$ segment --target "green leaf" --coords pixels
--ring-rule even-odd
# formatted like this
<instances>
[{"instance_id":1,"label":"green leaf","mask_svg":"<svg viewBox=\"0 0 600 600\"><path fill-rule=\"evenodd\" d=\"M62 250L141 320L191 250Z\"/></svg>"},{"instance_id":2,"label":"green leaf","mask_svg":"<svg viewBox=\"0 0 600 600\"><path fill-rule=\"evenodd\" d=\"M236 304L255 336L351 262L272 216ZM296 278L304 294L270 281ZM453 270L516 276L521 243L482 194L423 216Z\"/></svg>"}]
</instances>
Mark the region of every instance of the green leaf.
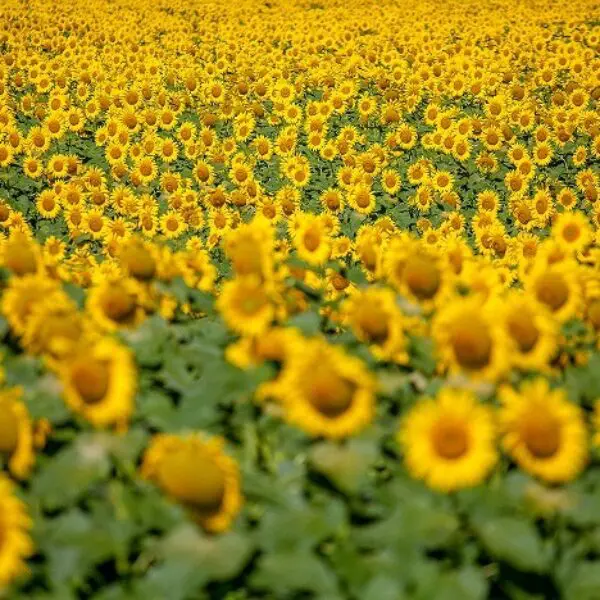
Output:
<instances>
[{"instance_id":1,"label":"green leaf","mask_svg":"<svg viewBox=\"0 0 600 600\"><path fill-rule=\"evenodd\" d=\"M542 573L546 571L548 567L547 553L538 532L532 523L524 519L515 517L493 517L477 519L473 524L480 541L492 557L505 562L519 569L527 572Z\"/></svg>"},{"instance_id":2,"label":"green leaf","mask_svg":"<svg viewBox=\"0 0 600 600\"><path fill-rule=\"evenodd\" d=\"M308 552L278 552L263 556L259 561L256 572L251 576L251 583L253 587L269 590L278 597L282 597L292 592L299 591L312 592L316 594L329 594L336 593L337 587L334 575L316 556Z\"/></svg>"}]
</instances>

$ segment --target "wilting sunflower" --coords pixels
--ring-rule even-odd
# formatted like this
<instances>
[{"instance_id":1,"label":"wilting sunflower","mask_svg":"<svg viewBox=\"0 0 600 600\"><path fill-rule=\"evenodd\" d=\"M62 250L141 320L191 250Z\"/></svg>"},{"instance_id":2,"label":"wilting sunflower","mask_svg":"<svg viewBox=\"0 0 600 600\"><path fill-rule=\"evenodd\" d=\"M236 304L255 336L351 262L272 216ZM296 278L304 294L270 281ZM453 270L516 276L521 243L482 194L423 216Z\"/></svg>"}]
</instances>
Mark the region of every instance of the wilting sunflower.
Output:
<instances>
[{"instance_id":1,"label":"wilting sunflower","mask_svg":"<svg viewBox=\"0 0 600 600\"><path fill-rule=\"evenodd\" d=\"M145 453L141 470L143 476L156 484L172 498L180 503L187 509L194 520L207 531L215 533L228 529L241 508L242 502L239 470L235 461L223 452L224 440L217 437L209 438L197 432L181 436L160 434L154 437Z\"/></svg>"},{"instance_id":2,"label":"wilting sunflower","mask_svg":"<svg viewBox=\"0 0 600 600\"><path fill-rule=\"evenodd\" d=\"M231 329L243 335L257 335L264 331L270 324L274 317L275 311L271 300L272 292L269 285L264 282L257 275L247 275L242 277L237 277L226 282L223 286L217 301L217 306L224 320Z\"/></svg>"},{"instance_id":3,"label":"wilting sunflower","mask_svg":"<svg viewBox=\"0 0 600 600\"><path fill-rule=\"evenodd\" d=\"M4 475L0 473L0 589L28 570L24 560L33 553L34 549L29 533L32 526L32 522L22 501L15 496L13 483Z\"/></svg>"},{"instance_id":4,"label":"wilting sunflower","mask_svg":"<svg viewBox=\"0 0 600 600\"><path fill-rule=\"evenodd\" d=\"M342 438L352 434L368 425L373 417L375 397L375 383L361 359L347 355L343 349L331 345L321 338L316 338L311 340L302 341L290 354L280 377L280 384L276 389L277 399L283 407L286 420L312 435L330 438Z\"/></svg>"},{"instance_id":5,"label":"wilting sunflower","mask_svg":"<svg viewBox=\"0 0 600 600\"><path fill-rule=\"evenodd\" d=\"M29 413L25 405L21 400L21 392L19 388L4 390L0 391L0 454L6 459L10 473L19 480L27 477L34 463L33 438L33 428Z\"/></svg>"},{"instance_id":6,"label":"wilting sunflower","mask_svg":"<svg viewBox=\"0 0 600 600\"><path fill-rule=\"evenodd\" d=\"M398 439L403 450L406 467L413 477L424 480L431 488L447 492L479 484L484 480L497 461L497 452L495 446L495 431L494 416L491 408L480 403L472 393L465 390L443 389L435 399L427 398L420 400L403 419L398 435Z\"/></svg>"},{"instance_id":7,"label":"wilting sunflower","mask_svg":"<svg viewBox=\"0 0 600 600\"><path fill-rule=\"evenodd\" d=\"M342 313L345 319L360 340L368 344L371 351L377 358L402 363L407 362L406 341L404 333L405 319L396 301L395 293L388 289L369 288L352 294L342 307Z\"/></svg>"},{"instance_id":8,"label":"wilting sunflower","mask_svg":"<svg viewBox=\"0 0 600 600\"><path fill-rule=\"evenodd\" d=\"M64 388L64 395L67 405L93 424L100 427L115 424L122 425L126 423L133 412L136 387L136 371L132 354L128 349L109 338L104 338L93 344L84 345L56 366Z\"/></svg>"},{"instance_id":9,"label":"wilting sunflower","mask_svg":"<svg viewBox=\"0 0 600 600\"><path fill-rule=\"evenodd\" d=\"M587 434L582 412L578 406L568 400L565 392L560 389L550 389L548 382L541 378L531 381L524 382L518 391L508 386L501 388L500 395L502 406L499 412L500 429L503 435L502 443L505 450L523 469L536 476L553 483L565 482L574 479L584 468L588 457Z\"/></svg>"},{"instance_id":10,"label":"wilting sunflower","mask_svg":"<svg viewBox=\"0 0 600 600\"><path fill-rule=\"evenodd\" d=\"M435 315L432 326L432 333L436 344L441 366L449 368L450 372L460 372L479 379L494 380L501 376L509 367L508 358L509 340L492 306L482 303L478 296L458 296L451 300Z\"/></svg>"}]
</instances>

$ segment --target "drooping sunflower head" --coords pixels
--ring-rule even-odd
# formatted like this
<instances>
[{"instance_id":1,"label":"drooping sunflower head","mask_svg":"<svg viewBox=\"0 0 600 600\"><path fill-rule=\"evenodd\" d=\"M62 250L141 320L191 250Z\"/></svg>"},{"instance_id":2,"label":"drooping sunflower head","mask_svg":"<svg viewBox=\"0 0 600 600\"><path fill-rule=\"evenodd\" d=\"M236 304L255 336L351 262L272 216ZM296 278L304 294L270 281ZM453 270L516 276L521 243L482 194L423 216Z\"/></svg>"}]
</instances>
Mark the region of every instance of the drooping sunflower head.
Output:
<instances>
[{"instance_id":1,"label":"drooping sunflower head","mask_svg":"<svg viewBox=\"0 0 600 600\"><path fill-rule=\"evenodd\" d=\"M186 508L194 520L208 532L217 533L228 529L240 510L242 503L239 470L235 461L223 452L224 441L220 438L208 438L200 434L195 433L181 436L162 434L155 436L145 454L142 466L142 475L156 483L163 491Z\"/></svg>"},{"instance_id":2,"label":"drooping sunflower head","mask_svg":"<svg viewBox=\"0 0 600 600\"><path fill-rule=\"evenodd\" d=\"M495 447L495 424L492 410L479 402L472 393L464 390L443 389L435 399L426 398L418 402L406 415L399 430L398 439L403 450L406 467L413 476L423 480L432 488L446 492L479 484L484 480L497 461L497 453Z\"/></svg>"},{"instance_id":3,"label":"drooping sunflower head","mask_svg":"<svg viewBox=\"0 0 600 600\"><path fill-rule=\"evenodd\" d=\"M58 363L56 367L64 387L65 401L70 408L98 427L120 424L126 424L133 411L136 388L136 371L131 351L107 337L94 343L85 344L75 352Z\"/></svg>"}]
</instances>

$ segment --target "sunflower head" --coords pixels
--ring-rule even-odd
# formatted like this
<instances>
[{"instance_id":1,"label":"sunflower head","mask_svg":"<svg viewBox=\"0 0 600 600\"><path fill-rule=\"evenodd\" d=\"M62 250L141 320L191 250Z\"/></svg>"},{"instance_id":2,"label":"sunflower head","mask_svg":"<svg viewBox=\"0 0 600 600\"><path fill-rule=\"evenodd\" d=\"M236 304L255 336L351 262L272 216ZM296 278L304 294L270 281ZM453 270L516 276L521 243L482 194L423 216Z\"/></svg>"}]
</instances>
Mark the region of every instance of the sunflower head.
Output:
<instances>
[{"instance_id":1,"label":"sunflower head","mask_svg":"<svg viewBox=\"0 0 600 600\"><path fill-rule=\"evenodd\" d=\"M240 510L242 502L240 490L240 479L237 464L223 452L223 440L219 438L207 438L199 434L191 434L183 436L161 434L155 436L145 454L142 466L142 475L153 481L167 494L186 508L194 520L206 530L215 533L228 529Z\"/></svg>"},{"instance_id":2,"label":"sunflower head","mask_svg":"<svg viewBox=\"0 0 600 600\"><path fill-rule=\"evenodd\" d=\"M435 399L425 398L415 405L404 418L398 434L398 439L403 449L406 465L410 473L417 478L422 479L430 486L441 491L450 491L475 485L483 481L497 461L497 453L495 447L495 427L493 414L490 408L479 403L473 393L463 390L443 389Z\"/></svg>"},{"instance_id":3,"label":"sunflower head","mask_svg":"<svg viewBox=\"0 0 600 600\"><path fill-rule=\"evenodd\" d=\"M21 400L21 391L18 387L10 390L5 390L0 393L0 453L6 460L11 474L19 479L23 479L27 477L34 463L33 438L33 428L29 413L25 405Z\"/></svg>"},{"instance_id":4,"label":"sunflower head","mask_svg":"<svg viewBox=\"0 0 600 600\"><path fill-rule=\"evenodd\" d=\"M133 410L136 382L136 374L133 359L129 350L110 339L106 338L93 343L85 344L75 352L59 362L57 368L64 387L65 401L72 409L97 426L105 426L115 424L123 424L127 422Z\"/></svg>"}]
</instances>

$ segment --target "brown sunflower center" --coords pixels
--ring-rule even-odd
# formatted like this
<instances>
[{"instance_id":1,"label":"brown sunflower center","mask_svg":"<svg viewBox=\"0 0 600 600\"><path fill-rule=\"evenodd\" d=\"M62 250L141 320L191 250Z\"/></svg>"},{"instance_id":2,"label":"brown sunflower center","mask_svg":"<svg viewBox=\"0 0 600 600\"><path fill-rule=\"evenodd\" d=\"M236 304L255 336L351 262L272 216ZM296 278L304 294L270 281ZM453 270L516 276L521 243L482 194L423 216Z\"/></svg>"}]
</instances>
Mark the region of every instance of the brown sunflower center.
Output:
<instances>
[{"instance_id":1,"label":"brown sunflower center","mask_svg":"<svg viewBox=\"0 0 600 600\"><path fill-rule=\"evenodd\" d=\"M179 450L165 456L160 469L160 479L163 487L171 495L191 508L207 515L216 513L222 505L225 492L226 483L224 473L215 460L207 451L199 448L195 448L191 450Z\"/></svg>"},{"instance_id":2,"label":"brown sunflower center","mask_svg":"<svg viewBox=\"0 0 600 600\"><path fill-rule=\"evenodd\" d=\"M558 273L550 271L543 274L538 280L536 288L538 300L548 306L554 311L559 310L567 301L569 297L569 289L563 277Z\"/></svg>"},{"instance_id":3,"label":"brown sunflower center","mask_svg":"<svg viewBox=\"0 0 600 600\"><path fill-rule=\"evenodd\" d=\"M12 453L17 447L19 435L19 426L17 417L12 408L8 403L5 402L0 405L0 453L12 454Z\"/></svg>"},{"instance_id":4,"label":"brown sunflower center","mask_svg":"<svg viewBox=\"0 0 600 600\"><path fill-rule=\"evenodd\" d=\"M428 300L435 296L440 286L440 273L434 262L426 256L420 255L414 255L409 258L405 264L404 269L404 279L410 290L419 300Z\"/></svg>"},{"instance_id":5,"label":"brown sunflower center","mask_svg":"<svg viewBox=\"0 0 600 600\"><path fill-rule=\"evenodd\" d=\"M451 337L451 342L457 361L462 367L475 370L483 368L489 364L491 358L492 348L492 339L488 328L484 322L476 316L467 317L465 316L455 324Z\"/></svg>"},{"instance_id":6,"label":"brown sunflower center","mask_svg":"<svg viewBox=\"0 0 600 600\"><path fill-rule=\"evenodd\" d=\"M469 443L468 435L464 424L452 419L441 419L434 427L432 433L432 441L435 452L440 456L448 460L455 460L461 458L468 451Z\"/></svg>"},{"instance_id":7,"label":"brown sunflower center","mask_svg":"<svg viewBox=\"0 0 600 600\"><path fill-rule=\"evenodd\" d=\"M325 416L331 418L339 417L349 409L352 403L356 387L353 383L345 379L326 366L318 366L310 376L310 380L308 383L309 401L314 408Z\"/></svg>"},{"instance_id":8,"label":"brown sunflower center","mask_svg":"<svg viewBox=\"0 0 600 600\"><path fill-rule=\"evenodd\" d=\"M306 231L303 237L304 247L311 252L313 252L319 247L320 243L320 235L318 231L314 229L310 229Z\"/></svg>"},{"instance_id":9,"label":"brown sunflower center","mask_svg":"<svg viewBox=\"0 0 600 600\"><path fill-rule=\"evenodd\" d=\"M563 238L568 242L575 242L579 238L581 233L580 229L577 225L573 223L568 223L565 227L563 231Z\"/></svg>"},{"instance_id":10,"label":"brown sunflower center","mask_svg":"<svg viewBox=\"0 0 600 600\"><path fill-rule=\"evenodd\" d=\"M103 309L106 316L113 321L120 323L127 321L134 315L136 307L135 299L124 289L119 286L109 288L104 295L102 302Z\"/></svg>"},{"instance_id":11,"label":"brown sunflower center","mask_svg":"<svg viewBox=\"0 0 600 600\"><path fill-rule=\"evenodd\" d=\"M358 319L360 327L370 342L376 344L383 344L388 339L389 333L389 325L388 320L385 314L376 308L367 306L365 306L359 315L359 319Z\"/></svg>"},{"instance_id":12,"label":"brown sunflower center","mask_svg":"<svg viewBox=\"0 0 600 600\"><path fill-rule=\"evenodd\" d=\"M510 336L516 341L521 352L525 353L531 351L535 346L539 338L539 332L534 323L531 315L523 311L515 311L510 316L507 323Z\"/></svg>"},{"instance_id":13,"label":"brown sunflower center","mask_svg":"<svg viewBox=\"0 0 600 600\"><path fill-rule=\"evenodd\" d=\"M94 359L82 359L72 367L71 381L83 401L87 404L94 404L103 400L108 391L110 380L110 372L107 363Z\"/></svg>"},{"instance_id":14,"label":"brown sunflower center","mask_svg":"<svg viewBox=\"0 0 600 600\"><path fill-rule=\"evenodd\" d=\"M521 437L528 450L535 458L544 459L552 457L559 450L561 441L561 429L560 424L555 417L542 410L538 410L535 414L529 415L521 427Z\"/></svg>"}]
</instances>

